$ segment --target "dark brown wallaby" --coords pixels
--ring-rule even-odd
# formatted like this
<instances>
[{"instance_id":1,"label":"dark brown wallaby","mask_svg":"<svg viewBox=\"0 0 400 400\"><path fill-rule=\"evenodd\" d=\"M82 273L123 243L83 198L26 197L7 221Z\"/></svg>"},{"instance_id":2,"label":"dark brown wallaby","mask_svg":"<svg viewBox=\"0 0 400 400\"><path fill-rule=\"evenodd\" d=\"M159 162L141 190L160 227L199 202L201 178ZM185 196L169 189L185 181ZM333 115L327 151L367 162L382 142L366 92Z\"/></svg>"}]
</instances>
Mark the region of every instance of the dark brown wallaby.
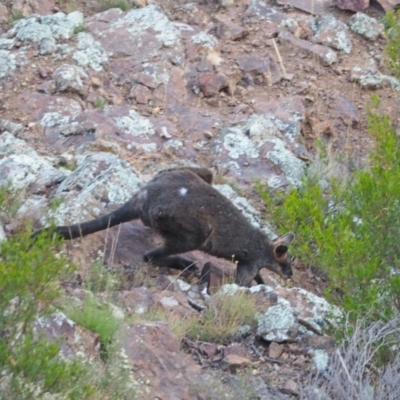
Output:
<instances>
[{"instance_id":1,"label":"dark brown wallaby","mask_svg":"<svg viewBox=\"0 0 400 400\"><path fill-rule=\"evenodd\" d=\"M294 233L289 233L272 241L260 230L254 227L231 202L211 186L212 174L209 170L201 168L175 168L158 173L154 178L134 195L130 200L115 211L109 214L84 223L68 226L58 226L53 230L62 238L71 239L90 234L126 222L140 218L145 225L154 229L164 238L164 244L144 254L144 260L160 266L172 267L180 269L196 269L191 261L176 255L194 250L200 250L212 255L234 261L237 265L236 282L241 285L249 286L254 278L259 284L264 282L259 274L260 268L266 268L286 278L292 275L291 263L288 254L288 246L294 238ZM44 231L40 230L31 235L35 237Z\"/></svg>"}]
</instances>

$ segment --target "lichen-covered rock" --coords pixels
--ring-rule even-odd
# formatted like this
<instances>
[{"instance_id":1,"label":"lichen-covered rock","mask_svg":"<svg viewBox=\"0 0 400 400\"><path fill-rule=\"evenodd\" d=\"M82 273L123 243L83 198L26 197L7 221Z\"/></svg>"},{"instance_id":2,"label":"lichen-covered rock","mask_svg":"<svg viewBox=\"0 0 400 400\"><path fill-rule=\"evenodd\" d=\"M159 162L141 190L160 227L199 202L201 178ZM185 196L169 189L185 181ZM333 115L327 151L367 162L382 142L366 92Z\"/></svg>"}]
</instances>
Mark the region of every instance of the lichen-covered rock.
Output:
<instances>
[{"instance_id":1,"label":"lichen-covered rock","mask_svg":"<svg viewBox=\"0 0 400 400\"><path fill-rule=\"evenodd\" d=\"M350 75L350 80L358 83L362 87L366 89L377 89L382 87L383 81L383 75L378 71L374 69L355 66L352 69Z\"/></svg>"},{"instance_id":2,"label":"lichen-covered rock","mask_svg":"<svg viewBox=\"0 0 400 400\"><path fill-rule=\"evenodd\" d=\"M278 304L269 307L263 314L258 316L258 320L257 335L261 336L264 340L278 342L278 343L292 339L296 336L298 327L295 311L286 300L278 297Z\"/></svg>"},{"instance_id":3,"label":"lichen-covered rock","mask_svg":"<svg viewBox=\"0 0 400 400\"><path fill-rule=\"evenodd\" d=\"M93 36L89 33L85 32L81 32L77 34L78 43L77 50L73 54L72 58L76 61L79 66L84 67L90 67L97 71L101 71L108 66L108 57L105 51L99 41L94 40Z\"/></svg>"},{"instance_id":4,"label":"lichen-covered rock","mask_svg":"<svg viewBox=\"0 0 400 400\"><path fill-rule=\"evenodd\" d=\"M58 92L68 92L77 93L81 95L85 95L88 89L84 82L88 80L88 75L79 67L72 65L64 64L56 69L51 77L55 80L55 87Z\"/></svg>"},{"instance_id":5,"label":"lichen-covered rock","mask_svg":"<svg viewBox=\"0 0 400 400\"><path fill-rule=\"evenodd\" d=\"M33 331L36 338L40 337L43 335L51 342L57 341L60 348L60 356L68 360L72 360L83 356L85 361L92 362L96 360L99 361L100 342L98 335L76 324L71 320L67 318L65 314L60 311L48 316L38 318L33 325Z\"/></svg>"},{"instance_id":6,"label":"lichen-covered rock","mask_svg":"<svg viewBox=\"0 0 400 400\"><path fill-rule=\"evenodd\" d=\"M67 15L62 12L59 12L53 15L41 16L37 15L33 15L27 18L21 20L16 23L9 33L10 37L15 34L16 39L40 44L42 40L47 38L62 39L70 39L74 33L74 29L82 25L84 21L82 12L78 11L73 11Z\"/></svg>"},{"instance_id":7,"label":"lichen-covered rock","mask_svg":"<svg viewBox=\"0 0 400 400\"><path fill-rule=\"evenodd\" d=\"M384 29L383 24L379 22L374 18L370 17L364 13L358 12L350 18L348 23L352 31L360 35L361 35L370 40L375 40L383 33Z\"/></svg>"},{"instance_id":8,"label":"lichen-covered rock","mask_svg":"<svg viewBox=\"0 0 400 400\"><path fill-rule=\"evenodd\" d=\"M240 126L221 130L214 143L218 159L221 165L236 175L244 175L240 165L248 164L248 173L253 175L253 179L260 177L271 186L275 187L284 186L289 184L298 185L305 168L305 163L295 156L292 151L292 143L300 132L299 116L292 116L291 124L270 114L262 115L252 115ZM277 174L276 167L280 170L281 174Z\"/></svg>"},{"instance_id":9,"label":"lichen-covered rock","mask_svg":"<svg viewBox=\"0 0 400 400\"><path fill-rule=\"evenodd\" d=\"M349 30L345 24L338 20L333 16L334 15L329 14L320 17L314 20L311 26L315 34L312 39L313 42L319 43L333 48L345 52L346 54L350 54L352 47L352 43Z\"/></svg>"},{"instance_id":10,"label":"lichen-covered rock","mask_svg":"<svg viewBox=\"0 0 400 400\"><path fill-rule=\"evenodd\" d=\"M139 190L142 181L137 172L125 161L112 154L101 152L77 158L78 164L78 168L72 173L61 183L56 192L56 196L65 200L56 211L50 211L49 213L59 224L74 223L80 222L91 217L98 217L108 207L113 207L121 205L130 199L135 192Z\"/></svg>"},{"instance_id":11,"label":"lichen-covered rock","mask_svg":"<svg viewBox=\"0 0 400 400\"><path fill-rule=\"evenodd\" d=\"M65 172L59 170L53 167L52 163L47 159L38 155L34 149L27 145L25 141L16 138L8 132L4 132L0 137L0 186L10 186L11 189L27 189L30 185L34 193L39 193L46 190L46 187L53 185L62 181L65 177Z\"/></svg>"}]
</instances>

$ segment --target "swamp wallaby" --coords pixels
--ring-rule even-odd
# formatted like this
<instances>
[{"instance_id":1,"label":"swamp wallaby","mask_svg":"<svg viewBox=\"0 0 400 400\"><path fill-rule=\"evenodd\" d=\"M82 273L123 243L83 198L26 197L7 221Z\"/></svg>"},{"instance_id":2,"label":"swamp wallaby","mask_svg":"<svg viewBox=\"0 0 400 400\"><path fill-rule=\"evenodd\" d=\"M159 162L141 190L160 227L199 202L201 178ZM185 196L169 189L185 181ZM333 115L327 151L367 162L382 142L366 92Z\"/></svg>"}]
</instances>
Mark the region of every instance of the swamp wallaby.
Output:
<instances>
[{"instance_id":1,"label":"swamp wallaby","mask_svg":"<svg viewBox=\"0 0 400 400\"><path fill-rule=\"evenodd\" d=\"M119 224L140 218L145 225L154 229L164 238L164 244L144 254L144 260L159 266L173 267L183 270L188 268L195 269L193 262L176 255L194 250L200 250L212 255L234 261L237 265L236 282L241 285L249 286L254 278L258 284L263 283L259 270L266 268L286 278L292 275L288 246L294 240L294 233L289 233L272 241L260 230L254 227L231 202L211 186L212 174L209 170L201 168L176 168L160 172L127 202L114 212L84 223L68 226L58 226L53 230L62 238L71 239L97 232ZM35 237L44 231L40 230L31 235Z\"/></svg>"}]
</instances>

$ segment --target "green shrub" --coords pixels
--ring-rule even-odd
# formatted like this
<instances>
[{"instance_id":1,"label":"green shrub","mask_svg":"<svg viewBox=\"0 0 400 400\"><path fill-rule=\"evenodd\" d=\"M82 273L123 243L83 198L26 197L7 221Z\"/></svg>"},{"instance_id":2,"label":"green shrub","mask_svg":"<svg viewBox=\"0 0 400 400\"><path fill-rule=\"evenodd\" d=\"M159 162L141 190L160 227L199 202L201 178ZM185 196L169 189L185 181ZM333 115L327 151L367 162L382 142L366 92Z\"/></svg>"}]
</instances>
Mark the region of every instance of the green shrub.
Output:
<instances>
[{"instance_id":1,"label":"green shrub","mask_svg":"<svg viewBox=\"0 0 400 400\"><path fill-rule=\"evenodd\" d=\"M385 47L385 61L389 69L394 73L397 78L400 78L400 14L399 9L395 11L389 11L382 19L385 28L385 32L387 37L387 43Z\"/></svg>"},{"instance_id":2,"label":"green shrub","mask_svg":"<svg viewBox=\"0 0 400 400\"><path fill-rule=\"evenodd\" d=\"M44 338L35 339L32 328L32 323L38 316L43 315L52 310L52 303L58 296L58 276L71 268L64 259L53 253L54 242L41 236L33 244L28 232L24 232L0 243L0 366L1 375L0 392L0 399L26 399L39 398L45 393L62 393L65 397L70 399L89 398L95 389L92 385L81 382L87 371L81 362L65 362L58 357L59 348L56 342L50 343Z\"/></svg>"},{"instance_id":3,"label":"green shrub","mask_svg":"<svg viewBox=\"0 0 400 400\"><path fill-rule=\"evenodd\" d=\"M107 303L103 304L96 300L93 295L89 292L86 296L82 307L67 308L66 313L75 323L99 335L101 346L101 355L103 360L106 361L107 357L107 350L113 339L121 326L121 321L114 316L111 305Z\"/></svg>"},{"instance_id":4,"label":"green shrub","mask_svg":"<svg viewBox=\"0 0 400 400\"><path fill-rule=\"evenodd\" d=\"M370 156L369 166L354 173L351 179L345 181L333 178L323 188L320 177L306 177L300 189L292 191L288 194L270 195L263 185L258 186L261 195L268 205L273 219L284 233L289 229L296 232L296 240L293 244L293 253L307 264L321 267L329 276L329 288L327 293L333 301L338 301L346 310L355 311L354 316L368 314L373 318L389 317L395 310L400 310L400 244L398 240L400 236L400 159L400 141L389 118L378 113L379 99L374 97L368 110L369 131L375 140L376 145Z\"/></svg>"},{"instance_id":5,"label":"green shrub","mask_svg":"<svg viewBox=\"0 0 400 400\"><path fill-rule=\"evenodd\" d=\"M124 0L98 0L99 3L103 8L105 10L112 8L118 8L122 10L123 11L127 11L130 7L128 1Z\"/></svg>"}]
</instances>

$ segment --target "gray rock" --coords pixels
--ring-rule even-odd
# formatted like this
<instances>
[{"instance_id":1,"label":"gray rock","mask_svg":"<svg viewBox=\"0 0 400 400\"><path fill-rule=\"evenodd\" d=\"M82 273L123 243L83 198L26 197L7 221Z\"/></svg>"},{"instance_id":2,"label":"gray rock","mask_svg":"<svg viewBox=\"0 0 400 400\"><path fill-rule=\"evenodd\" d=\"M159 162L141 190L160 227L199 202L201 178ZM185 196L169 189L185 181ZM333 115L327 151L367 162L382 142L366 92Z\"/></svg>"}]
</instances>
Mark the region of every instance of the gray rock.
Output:
<instances>
[{"instance_id":1,"label":"gray rock","mask_svg":"<svg viewBox=\"0 0 400 400\"><path fill-rule=\"evenodd\" d=\"M348 23L352 31L360 35L361 35L370 40L375 40L382 34L384 30L384 26L374 18L370 17L363 13L358 12L350 18Z\"/></svg>"},{"instance_id":2,"label":"gray rock","mask_svg":"<svg viewBox=\"0 0 400 400\"><path fill-rule=\"evenodd\" d=\"M311 26L315 34L311 41L322 44L344 52L347 54L350 54L352 47L352 43L349 30L345 24L338 20L333 16L333 15L329 14L315 19Z\"/></svg>"}]
</instances>

